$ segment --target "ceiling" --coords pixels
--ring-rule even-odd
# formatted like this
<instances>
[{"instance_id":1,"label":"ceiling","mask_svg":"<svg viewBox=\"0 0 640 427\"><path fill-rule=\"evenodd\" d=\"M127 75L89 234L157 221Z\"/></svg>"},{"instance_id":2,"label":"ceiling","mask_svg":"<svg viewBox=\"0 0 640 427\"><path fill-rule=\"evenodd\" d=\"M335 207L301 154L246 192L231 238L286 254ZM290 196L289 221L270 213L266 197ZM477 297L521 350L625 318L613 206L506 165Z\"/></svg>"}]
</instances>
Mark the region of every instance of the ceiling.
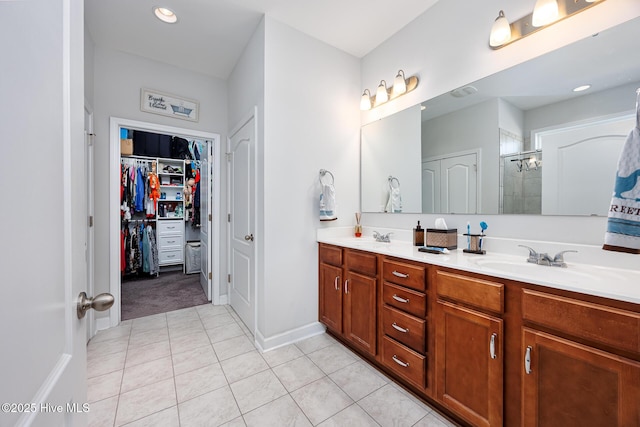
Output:
<instances>
[{"instance_id":1,"label":"ceiling","mask_svg":"<svg viewBox=\"0 0 640 427\"><path fill-rule=\"evenodd\" d=\"M218 78L227 79L243 50L265 14L302 32L359 58L364 56L433 5L436 0L260 0L85 0L85 24L96 46L117 50L178 66ZM172 9L178 17L178 24L163 23L154 17L152 10L153 6L160 6Z\"/></svg>"}]
</instances>

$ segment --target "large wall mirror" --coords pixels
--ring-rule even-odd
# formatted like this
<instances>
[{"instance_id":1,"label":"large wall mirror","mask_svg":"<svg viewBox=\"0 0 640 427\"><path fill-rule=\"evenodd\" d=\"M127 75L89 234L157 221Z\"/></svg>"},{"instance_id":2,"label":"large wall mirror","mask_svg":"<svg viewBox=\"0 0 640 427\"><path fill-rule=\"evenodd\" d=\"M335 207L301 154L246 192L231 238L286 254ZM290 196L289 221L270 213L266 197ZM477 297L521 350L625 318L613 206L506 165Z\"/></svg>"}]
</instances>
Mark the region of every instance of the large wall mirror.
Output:
<instances>
[{"instance_id":1,"label":"large wall mirror","mask_svg":"<svg viewBox=\"0 0 640 427\"><path fill-rule=\"evenodd\" d=\"M635 123L636 89L640 87L640 17L580 41L437 97L362 127L361 136L361 208L364 212L522 214L606 216L614 185L617 162L625 140ZM575 87L590 85L586 90L574 92Z\"/></svg>"}]
</instances>

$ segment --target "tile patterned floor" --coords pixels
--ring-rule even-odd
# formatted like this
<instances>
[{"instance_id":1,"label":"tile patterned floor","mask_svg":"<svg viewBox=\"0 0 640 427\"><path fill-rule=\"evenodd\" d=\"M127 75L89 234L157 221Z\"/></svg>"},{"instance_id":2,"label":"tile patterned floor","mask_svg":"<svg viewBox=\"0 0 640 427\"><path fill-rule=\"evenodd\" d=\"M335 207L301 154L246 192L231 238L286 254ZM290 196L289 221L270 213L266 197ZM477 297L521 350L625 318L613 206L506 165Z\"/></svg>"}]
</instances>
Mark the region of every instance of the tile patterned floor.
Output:
<instances>
[{"instance_id":1,"label":"tile patterned floor","mask_svg":"<svg viewBox=\"0 0 640 427\"><path fill-rule=\"evenodd\" d=\"M88 399L90 403L90 426L183 426L226 426L231 427L264 426L382 426L447 427L453 425L430 408L404 391L330 336L324 334L262 354L256 350L250 333L230 307L206 305L122 322L120 326L99 332L88 344Z\"/></svg>"}]
</instances>

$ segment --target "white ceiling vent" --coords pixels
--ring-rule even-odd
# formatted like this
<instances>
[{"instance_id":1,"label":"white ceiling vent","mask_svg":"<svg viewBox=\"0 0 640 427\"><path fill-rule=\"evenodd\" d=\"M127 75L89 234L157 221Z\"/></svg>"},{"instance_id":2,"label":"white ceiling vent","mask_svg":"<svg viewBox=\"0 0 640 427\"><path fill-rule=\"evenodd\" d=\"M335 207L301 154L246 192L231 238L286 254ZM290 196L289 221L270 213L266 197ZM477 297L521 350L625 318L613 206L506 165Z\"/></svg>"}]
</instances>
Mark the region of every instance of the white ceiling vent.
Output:
<instances>
[{"instance_id":1,"label":"white ceiling vent","mask_svg":"<svg viewBox=\"0 0 640 427\"><path fill-rule=\"evenodd\" d=\"M476 93L478 90L474 86L468 85L463 87L452 90L450 93L453 97L460 98Z\"/></svg>"}]
</instances>

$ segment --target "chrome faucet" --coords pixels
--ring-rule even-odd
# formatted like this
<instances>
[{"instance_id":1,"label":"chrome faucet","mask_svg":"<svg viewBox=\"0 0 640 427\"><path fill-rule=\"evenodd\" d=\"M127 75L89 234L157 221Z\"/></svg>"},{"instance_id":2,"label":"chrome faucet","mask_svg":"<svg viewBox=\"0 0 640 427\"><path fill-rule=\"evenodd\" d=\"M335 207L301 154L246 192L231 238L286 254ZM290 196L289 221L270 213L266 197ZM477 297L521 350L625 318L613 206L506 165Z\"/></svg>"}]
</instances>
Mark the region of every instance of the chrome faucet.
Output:
<instances>
[{"instance_id":1,"label":"chrome faucet","mask_svg":"<svg viewBox=\"0 0 640 427\"><path fill-rule=\"evenodd\" d=\"M529 250L529 257L527 258L527 262L534 263L540 265L561 267L566 269L567 265L564 260L564 253L571 252L579 252L575 250L568 250L562 251L558 253L552 258L549 254L545 253L539 253L530 247L523 245L517 245Z\"/></svg>"},{"instance_id":2,"label":"chrome faucet","mask_svg":"<svg viewBox=\"0 0 640 427\"><path fill-rule=\"evenodd\" d=\"M381 234L376 231L373 231L373 238L374 236L376 242L390 242L390 235L394 233L390 232L386 234Z\"/></svg>"}]
</instances>

